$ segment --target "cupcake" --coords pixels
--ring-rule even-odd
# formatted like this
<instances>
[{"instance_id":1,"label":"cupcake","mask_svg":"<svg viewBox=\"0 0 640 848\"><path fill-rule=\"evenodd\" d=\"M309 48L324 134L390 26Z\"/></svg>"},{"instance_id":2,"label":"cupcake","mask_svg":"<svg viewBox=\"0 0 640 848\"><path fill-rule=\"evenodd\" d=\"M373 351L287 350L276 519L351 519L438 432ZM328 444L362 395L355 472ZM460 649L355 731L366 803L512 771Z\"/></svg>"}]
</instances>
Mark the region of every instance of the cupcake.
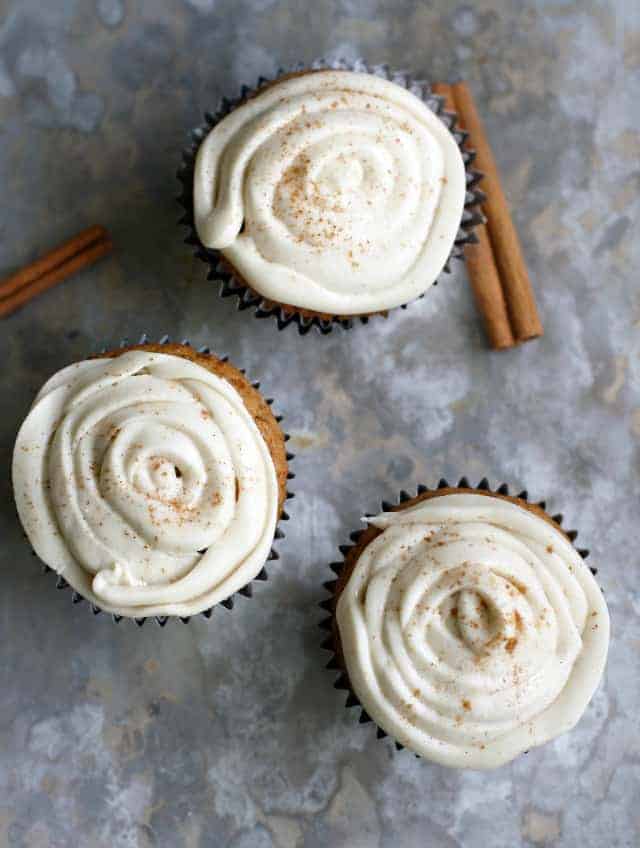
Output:
<instances>
[{"instance_id":1,"label":"cupcake","mask_svg":"<svg viewBox=\"0 0 640 848\"><path fill-rule=\"evenodd\" d=\"M324 605L330 612L328 645L335 655L329 666L343 671L336 685L350 690L347 705L361 705L363 721L374 720L381 736L390 735L398 745L430 760L451 767L481 769L495 768L571 729L582 716L603 674L609 641L609 612L592 572L582 561L588 552L574 549L575 532L563 532L560 516L549 517L543 504L529 504L526 492L510 498L506 485L491 493L486 479L474 490L463 477L458 487L449 487L444 480L435 492L421 486L415 498L402 492L399 505L384 504L382 514L366 519L368 528L352 535L355 545L343 548L344 562L333 566L339 577L327 586L333 595Z\"/></svg>"},{"instance_id":2,"label":"cupcake","mask_svg":"<svg viewBox=\"0 0 640 848\"><path fill-rule=\"evenodd\" d=\"M265 562L278 556L272 550L278 519L287 517L283 510L288 472L285 438L267 402L239 370L225 360L182 344L131 346L68 366L50 378L39 392L17 438L13 458L13 486L19 516L30 543L40 559L74 590L74 600L89 600L95 609L142 621L154 615L163 624L170 615L186 619L200 612L208 617L216 603L232 606L234 593L250 594L253 579L266 579Z\"/></svg>"},{"instance_id":3,"label":"cupcake","mask_svg":"<svg viewBox=\"0 0 640 848\"><path fill-rule=\"evenodd\" d=\"M427 103L429 89L377 67L376 73L324 68L287 74L263 84L233 105L226 103L197 133L194 148L186 153L183 171L185 222L193 228L190 239L224 284L222 294L238 293L243 306L255 306L258 316L277 315L281 326L295 319L303 333L313 324L327 333L336 322L348 327L356 317L365 320L422 296L440 275L453 251L458 255L478 217L463 210L479 202L481 194L465 191L479 176L464 171L473 154L460 152L464 134L453 134ZM434 97L428 102L438 111L443 105ZM446 115L451 127L455 116Z\"/></svg>"}]
</instances>

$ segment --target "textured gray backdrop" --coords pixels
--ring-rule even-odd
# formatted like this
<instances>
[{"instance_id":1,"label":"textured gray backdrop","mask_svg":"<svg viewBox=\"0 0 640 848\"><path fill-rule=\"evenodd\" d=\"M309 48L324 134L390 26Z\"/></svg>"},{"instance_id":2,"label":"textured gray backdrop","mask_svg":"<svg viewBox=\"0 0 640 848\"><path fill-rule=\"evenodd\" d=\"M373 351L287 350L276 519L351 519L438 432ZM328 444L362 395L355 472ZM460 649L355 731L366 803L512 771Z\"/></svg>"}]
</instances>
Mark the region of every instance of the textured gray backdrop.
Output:
<instances>
[{"instance_id":1,"label":"textured gray backdrop","mask_svg":"<svg viewBox=\"0 0 640 848\"><path fill-rule=\"evenodd\" d=\"M638 541L640 494L640 308L637 237L640 137L640 5L634 0L432 2L223 0L19 0L0 4L0 276L90 223L102 223L113 231L116 253L0 324L3 405L0 420L1 486L0 844L4 846L228 846L232 848L370 848L636 845L640 828L640 616ZM500 355L487 350L462 266L417 304L347 333L302 338L220 301L178 229L175 174L186 132L219 97L289 62L324 54L387 62L433 79L468 78L479 101L515 213L546 328L545 339ZM316 628L326 564L365 511L405 487L463 473L524 486L565 514L598 565L614 622L607 679L576 731L494 773L451 772L395 751L342 707ZM280 400L298 457L292 518L270 581L230 612L217 610L210 621L138 627L93 615L40 574L18 527L11 503L9 468L14 435L38 386L61 365L141 332L174 334L228 353Z\"/></svg>"}]
</instances>

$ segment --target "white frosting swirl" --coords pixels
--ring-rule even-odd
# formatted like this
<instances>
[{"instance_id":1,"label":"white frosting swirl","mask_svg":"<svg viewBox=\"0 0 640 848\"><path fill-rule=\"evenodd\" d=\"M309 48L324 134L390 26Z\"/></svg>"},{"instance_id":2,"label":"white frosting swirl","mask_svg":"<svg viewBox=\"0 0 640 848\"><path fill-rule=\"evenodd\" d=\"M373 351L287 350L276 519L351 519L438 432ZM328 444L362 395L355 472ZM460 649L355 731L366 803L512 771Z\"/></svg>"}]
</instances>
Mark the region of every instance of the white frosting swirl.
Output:
<instances>
[{"instance_id":1,"label":"white frosting swirl","mask_svg":"<svg viewBox=\"0 0 640 848\"><path fill-rule=\"evenodd\" d=\"M388 512L368 521L384 531L365 547L337 603L337 620L345 663L354 692L375 722L408 748L434 761L452 767L491 768L506 763L525 750L548 741L574 726L587 706L603 673L609 641L609 618L605 601L590 571L564 535L544 519L510 501L478 494L450 494L427 499L401 511Z\"/></svg>"},{"instance_id":2,"label":"white frosting swirl","mask_svg":"<svg viewBox=\"0 0 640 848\"><path fill-rule=\"evenodd\" d=\"M13 458L13 483L19 515L36 554L85 597L107 611L134 617L192 615L225 599L255 578L267 559L276 527L279 493L275 469L268 447L236 389L227 381L187 358L135 349L115 357L83 361L59 371L44 385L19 433Z\"/></svg>"},{"instance_id":3,"label":"white frosting swirl","mask_svg":"<svg viewBox=\"0 0 640 848\"><path fill-rule=\"evenodd\" d=\"M396 84L369 74L340 71L318 71L280 81L231 112L211 131L198 150L194 181L194 216L199 237L205 246L220 249L251 287L270 300L335 315L354 315L390 309L421 295L437 279L451 251L463 212L466 180L463 161L455 139L435 114L415 95Z\"/></svg>"}]
</instances>

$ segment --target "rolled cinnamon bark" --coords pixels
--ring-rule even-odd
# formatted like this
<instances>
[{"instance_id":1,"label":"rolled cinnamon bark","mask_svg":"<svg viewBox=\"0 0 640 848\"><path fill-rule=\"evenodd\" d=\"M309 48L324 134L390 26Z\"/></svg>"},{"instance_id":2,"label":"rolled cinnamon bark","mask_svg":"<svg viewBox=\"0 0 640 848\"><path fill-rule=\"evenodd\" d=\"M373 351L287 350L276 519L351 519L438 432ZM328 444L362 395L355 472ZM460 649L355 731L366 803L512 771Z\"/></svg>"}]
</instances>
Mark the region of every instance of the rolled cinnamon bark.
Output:
<instances>
[{"instance_id":1,"label":"rolled cinnamon bark","mask_svg":"<svg viewBox=\"0 0 640 848\"><path fill-rule=\"evenodd\" d=\"M474 245L466 245L465 255L469 278L478 310L482 316L489 343L493 349L506 349L516 344L510 324L505 297L493 254L486 224L480 223L476 228L478 243ZM445 110L457 113L451 84L437 83L432 86L433 92L444 98Z\"/></svg>"},{"instance_id":2,"label":"rolled cinnamon bark","mask_svg":"<svg viewBox=\"0 0 640 848\"><path fill-rule=\"evenodd\" d=\"M472 145L476 152L475 164L484 174L483 187L487 197L484 207L490 241L507 305L513 336L518 343L541 336L543 332L519 240L502 187L497 167L483 126L468 86L462 81L451 86L455 109L462 119L464 129L469 132Z\"/></svg>"},{"instance_id":3,"label":"rolled cinnamon bark","mask_svg":"<svg viewBox=\"0 0 640 848\"><path fill-rule=\"evenodd\" d=\"M33 298L60 282L72 274L91 264L111 250L113 246L107 230L100 226L96 226L87 229L34 262L0 282L0 318L6 317L27 303Z\"/></svg>"}]
</instances>

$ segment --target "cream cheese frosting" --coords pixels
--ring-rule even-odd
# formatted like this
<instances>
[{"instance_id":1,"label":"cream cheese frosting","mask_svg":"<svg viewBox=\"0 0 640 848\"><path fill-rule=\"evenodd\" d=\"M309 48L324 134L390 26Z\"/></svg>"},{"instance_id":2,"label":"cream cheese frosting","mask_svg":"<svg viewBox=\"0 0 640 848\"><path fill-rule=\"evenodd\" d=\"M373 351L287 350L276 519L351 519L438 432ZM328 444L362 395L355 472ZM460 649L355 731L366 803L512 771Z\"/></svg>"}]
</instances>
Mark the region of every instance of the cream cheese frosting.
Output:
<instances>
[{"instance_id":1,"label":"cream cheese frosting","mask_svg":"<svg viewBox=\"0 0 640 848\"><path fill-rule=\"evenodd\" d=\"M235 109L212 129L199 148L194 175L194 217L198 234L204 246L219 249L252 288L269 300L334 315L354 315L386 310L424 294L441 272L452 248L463 214L466 186L465 167L455 139L441 121L417 96L399 85L371 74L324 70L283 79Z\"/></svg>"},{"instance_id":2,"label":"cream cheese frosting","mask_svg":"<svg viewBox=\"0 0 640 848\"><path fill-rule=\"evenodd\" d=\"M268 447L238 392L228 381L183 357L134 349L115 357L85 360L59 371L42 387L18 435L13 458L13 484L18 511L29 540L38 556L83 596L108 612L132 617L193 615L223 601L258 575L268 557L276 528L279 494L275 468Z\"/></svg>"},{"instance_id":3,"label":"cream cheese frosting","mask_svg":"<svg viewBox=\"0 0 640 848\"><path fill-rule=\"evenodd\" d=\"M405 509L384 513L366 521L383 531L363 549L338 601L336 614L344 660L352 688L373 720L402 744L420 755L447 766L486 769L496 767L572 728L583 714L603 674L609 642L609 615L603 596L589 569L565 536L545 519L510 501L480 494L455 493L427 499Z\"/></svg>"}]
</instances>

